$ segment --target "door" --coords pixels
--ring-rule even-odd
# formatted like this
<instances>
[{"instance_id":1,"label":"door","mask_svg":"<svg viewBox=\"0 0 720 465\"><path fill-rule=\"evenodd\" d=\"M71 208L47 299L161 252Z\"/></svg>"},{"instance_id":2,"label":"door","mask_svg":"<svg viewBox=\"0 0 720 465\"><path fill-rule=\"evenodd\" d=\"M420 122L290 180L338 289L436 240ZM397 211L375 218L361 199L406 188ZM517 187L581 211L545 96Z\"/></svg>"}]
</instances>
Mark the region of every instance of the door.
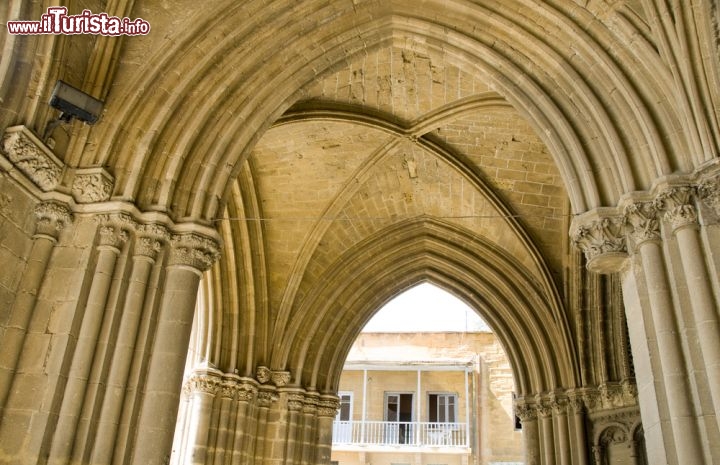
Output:
<instances>
[{"instance_id":1,"label":"door","mask_svg":"<svg viewBox=\"0 0 720 465\"><path fill-rule=\"evenodd\" d=\"M413 436L412 431L412 422L414 418L413 411L413 393L386 393L385 398L385 413L386 431L385 433L386 443L393 444L408 444L412 443Z\"/></svg>"}]
</instances>

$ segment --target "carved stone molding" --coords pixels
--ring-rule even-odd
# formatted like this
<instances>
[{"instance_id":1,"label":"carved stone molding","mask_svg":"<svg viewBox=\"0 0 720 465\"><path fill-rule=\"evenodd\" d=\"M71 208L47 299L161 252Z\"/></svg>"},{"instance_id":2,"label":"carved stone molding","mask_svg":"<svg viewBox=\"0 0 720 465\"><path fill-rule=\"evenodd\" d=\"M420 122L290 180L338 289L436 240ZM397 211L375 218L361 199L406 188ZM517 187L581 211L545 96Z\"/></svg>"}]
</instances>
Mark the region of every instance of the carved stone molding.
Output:
<instances>
[{"instance_id":1,"label":"carved stone molding","mask_svg":"<svg viewBox=\"0 0 720 465\"><path fill-rule=\"evenodd\" d=\"M636 247L646 242L661 240L660 231L660 222L658 218L658 212L657 203L648 201L646 202L635 202L626 206L624 210L624 216L627 227L627 232Z\"/></svg>"},{"instance_id":2,"label":"carved stone molding","mask_svg":"<svg viewBox=\"0 0 720 465\"><path fill-rule=\"evenodd\" d=\"M81 203L89 203L106 201L110 199L112 193L114 182L113 178L106 170L101 167L93 168L78 169L75 173L71 190L72 195L76 202Z\"/></svg>"},{"instance_id":3,"label":"carved stone molding","mask_svg":"<svg viewBox=\"0 0 720 465\"><path fill-rule=\"evenodd\" d=\"M37 219L36 228L36 234L48 236L57 239L59 233L64 227L72 222L73 217L71 211L68 206L62 203L53 201L47 201L36 205L34 212Z\"/></svg>"},{"instance_id":4,"label":"carved stone molding","mask_svg":"<svg viewBox=\"0 0 720 465\"><path fill-rule=\"evenodd\" d=\"M601 273L608 273L617 271L628 256L624 231L624 220L619 216L598 218L576 225L571 233L571 239L585 254L588 263L587 268L591 271Z\"/></svg>"},{"instance_id":5,"label":"carved stone molding","mask_svg":"<svg viewBox=\"0 0 720 465\"><path fill-rule=\"evenodd\" d=\"M44 192L53 190L60 182L65 165L54 155L50 149L25 126L16 126L7 129L2 140L2 148L7 157L14 166L26 176Z\"/></svg>"},{"instance_id":6,"label":"carved stone molding","mask_svg":"<svg viewBox=\"0 0 720 465\"><path fill-rule=\"evenodd\" d=\"M665 218L671 225L674 232L682 228L690 226L697 226L698 216L696 208L692 203L692 199L694 194L694 189L688 186L681 186L666 189L658 195L657 202L661 204L665 211Z\"/></svg>"},{"instance_id":7,"label":"carved stone molding","mask_svg":"<svg viewBox=\"0 0 720 465\"><path fill-rule=\"evenodd\" d=\"M217 242L214 240L196 233L175 234L171 240L171 250L170 265L182 265L191 267L201 272L205 271L211 267L219 255L219 248Z\"/></svg>"}]
</instances>

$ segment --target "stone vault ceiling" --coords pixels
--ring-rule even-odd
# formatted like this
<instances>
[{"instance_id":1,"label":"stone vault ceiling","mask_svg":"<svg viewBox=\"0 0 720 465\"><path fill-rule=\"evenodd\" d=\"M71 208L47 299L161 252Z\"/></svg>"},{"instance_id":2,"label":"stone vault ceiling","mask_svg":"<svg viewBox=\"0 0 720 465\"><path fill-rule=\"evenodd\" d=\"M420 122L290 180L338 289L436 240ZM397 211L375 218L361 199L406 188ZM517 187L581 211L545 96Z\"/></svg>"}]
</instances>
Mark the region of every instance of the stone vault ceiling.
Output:
<instances>
[{"instance_id":1,"label":"stone vault ceiling","mask_svg":"<svg viewBox=\"0 0 720 465\"><path fill-rule=\"evenodd\" d=\"M433 217L461 226L507 250L542 281L543 270L521 236L526 233L554 272L561 270L563 252L562 233L567 230L568 201L558 170L542 142L514 108L490 87L487 79L475 69L451 64L441 53L425 50L420 43L392 44L354 57L347 65L308 84L301 100L259 140L249 160L261 208L269 272L270 305L275 309L298 302L343 252L391 224L419 217ZM519 234L509 225L509 216L525 231ZM302 282L291 284L300 274Z\"/></svg>"}]
</instances>

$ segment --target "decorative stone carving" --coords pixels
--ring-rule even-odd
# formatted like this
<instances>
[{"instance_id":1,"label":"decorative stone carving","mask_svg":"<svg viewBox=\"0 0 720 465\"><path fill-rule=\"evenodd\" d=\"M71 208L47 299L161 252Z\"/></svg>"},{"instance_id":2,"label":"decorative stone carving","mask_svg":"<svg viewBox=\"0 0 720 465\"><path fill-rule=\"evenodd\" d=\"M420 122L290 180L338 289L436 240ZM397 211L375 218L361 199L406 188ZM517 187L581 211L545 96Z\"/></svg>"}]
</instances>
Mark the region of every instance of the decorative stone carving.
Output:
<instances>
[{"instance_id":1,"label":"decorative stone carving","mask_svg":"<svg viewBox=\"0 0 720 465\"><path fill-rule=\"evenodd\" d=\"M170 265L182 265L194 268L202 272L210 268L219 255L218 245L216 241L207 237L194 233L187 233L174 235L171 240L171 250Z\"/></svg>"},{"instance_id":2,"label":"decorative stone carving","mask_svg":"<svg viewBox=\"0 0 720 465\"><path fill-rule=\"evenodd\" d=\"M137 239L135 245L135 255L145 256L155 261L159 252L162 248L163 242L167 241L170 236L168 230L164 226L156 224L143 224L138 226L137 231Z\"/></svg>"},{"instance_id":3,"label":"decorative stone carving","mask_svg":"<svg viewBox=\"0 0 720 465\"><path fill-rule=\"evenodd\" d=\"M318 406L319 400L316 394L309 394L304 397L303 413L307 415L316 415L318 410Z\"/></svg>"},{"instance_id":4,"label":"decorative stone carving","mask_svg":"<svg viewBox=\"0 0 720 465\"><path fill-rule=\"evenodd\" d=\"M257 402L259 407L264 408L269 408L273 401L277 399L277 395L274 390L272 390L265 388L260 388L257 393Z\"/></svg>"},{"instance_id":5,"label":"decorative stone carving","mask_svg":"<svg viewBox=\"0 0 720 465\"><path fill-rule=\"evenodd\" d=\"M674 232L684 227L697 225L697 221L698 217L696 208L692 203L693 189L688 186L668 188L659 195L657 201L665 210L665 218L671 225Z\"/></svg>"},{"instance_id":6,"label":"decorative stone carving","mask_svg":"<svg viewBox=\"0 0 720 465\"><path fill-rule=\"evenodd\" d=\"M272 371L268 367L262 366L258 366L256 370L256 379L260 384L264 384L268 383L271 379Z\"/></svg>"},{"instance_id":7,"label":"decorative stone carving","mask_svg":"<svg viewBox=\"0 0 720 465\"><path fill-rule=\"evenodd\" d=\"M36 234L45 235L57 239L60 231L68 224L72 223L72 214L70 210L66 205L59 202L51 201L47 201L36 205L34 213L37 219L36 228Z\"/></svg>"},{"instance_id":8,"label":"decorative stone carving","mask_svg":"<svg viewBox=\"0 0 720 465\"><path fill-rule=\"evenodd\" d=\"M553 394L550 399L550 406L556 415L563 415L567 414L568 406L568 400L566 397Z\"/></svg>"},{"instance_id":9,"label":"decorative stone carving","mask_svg":"<svg viewBox=\"0 0 720 465\"><path fill-rule=\"evenodd\" d=\"M252 400L257 396L258 392L257 386L254 381L246 378L241 378L237 383L235 388L235 392L237 400L241 401L248 402Z\"/></svg>"},{"instance_id":10,"label":"decorative stone carving","mask_svg":"<svg viewBox=\"0 0 720 465\"><path fill-rule=\"evenodd\" d=\"M627 257L627 251L623 221L620 217L603 217L578 226L571 233L571 239L585 254L588 263L587 267L592 272L605 273L617 271Z\"/></svg>"},{"instance_id":11,"label":"decorative stone carving","mask_svg":"<svg viewBox=\"0 0 720 465\"><path fill-rule=\"evenodd\" d=\"M524 423L529 421L533 421L537 419L537 410L535 404L518 403L515 408L516 414L520 419Z\"/></svg>"},{"instance_id":12,"label":"decorative stone carving","mask_svg":"<svg viewBox=\"0 0 720 465\"><path fill-rule=\"evenodd\" d=\"M624 210L625 217L625 221L628 226L627 231L630 237L633 241L636 247L646 242L660 240L660 223L658 219L658 210L655 202L636 202L626 206Z\"/></svg>"},{"instance_id":13,"label":"decorative stone carving","mask_svg":"<svg viewBox=\"0 0 720 465\"><path fill-rule=\"evenodd\" d=\"M286 386L290 380L291 376L289 371L273 371L271 377L274 384L278 387Z\"/></svg>"},{"instance_id":14,"label":"decorative stone carving","mask_svg":"<svg viewBox=\"0 0 720 465\"><path fill-rule=\"evenodd\" d=\"M112 176L104 169L100 167L96 168L78 169L73 180L71 192L76 202L81 203L89 203L106 201L110 199L112 192L114 182Z\"/></svg>"},{"instance_id":15,"label":"decorative stone carving","mask_svg":"<svg viewBox=\"0 0 720 465\"><path fill-rule=\"evenodd\" d=\"M304 395L299 393L289 393L288 396L288 410L293 411L298 411L302 410L304 403Z\"/></svg>"},{"instance_id":16,"label":"decorative stone carving","mask_svg":"<svg viewBox=\"0 0 720 465\"><path fill-rule=\"evenodd\" d=\"M113 225L104 225L99 228L100 242L100 246L112 247L118 249L121 247L122 243L126 241L128 237L128 232Z\"/></svg>"},{"instance_id":17,"label":"decorative stone carving","mask_svg":"<svg viewBox=\"0 0 720 465\"><path fill-rule=\"evenodd\" d=\"M7 129L2 140L2 147L4 152L17 169L23 173L43 191L51 191L59 184L64 168L63 163L54 155L50 149L27 128L23 126L16 126Z\"/></svg>"},{"instance_id":18,"label":"decorative stone carving","mask_svg":"<svg viewBox=\"0 0 720 465\"><path fill-rule=\"evenodd\" d=\"M219 392L222 384L221 379L217 376L205 374L194 374L186 381L185 388L190 394L195 393L201 393L214 395Z\"/></svg>"},{"instance_id":19,"label":"decorative stone carving","mask_svg":"<svg viewBox=\"0 0 720 465\"><path fill-rule=\"evenodd\" d=\"M317 413L318 417L328 417L333 418L335 417L340 406L339 399L335 398L329 398L323 395L318 401L318 406Z\"/></svg>"},{"instance_id":20,"label":"decorative stone carving","mask_svg":"<svg viewBox=\"0 0 720 465\"><path fill-rule=\"evenodd\" d=\"M697 190L698 196L702 201L706 205L714 211L716 215L720 217L720 176L714 176L716 177L703 180L698 186Z\"/></svg>"}]
</instances>

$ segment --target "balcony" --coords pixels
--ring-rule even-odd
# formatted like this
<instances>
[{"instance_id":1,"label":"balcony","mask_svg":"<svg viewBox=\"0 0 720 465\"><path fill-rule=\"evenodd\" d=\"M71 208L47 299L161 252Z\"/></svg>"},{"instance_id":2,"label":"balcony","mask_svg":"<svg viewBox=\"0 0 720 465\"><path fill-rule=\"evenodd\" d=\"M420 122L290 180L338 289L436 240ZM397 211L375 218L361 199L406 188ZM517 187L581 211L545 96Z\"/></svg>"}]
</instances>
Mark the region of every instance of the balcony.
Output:
<instances>
[{"instance_id":1,"label":"balcony","mask_svg":"<svg viewBox=\"0 0 720 465\"><path fill-rule=\"evenodd\" d=\"M452 448L468 448L467 425L462 423L412 422L365 421L333 421L333 447L340 446L378 446Z\"/></svg>"}]
</instances>

